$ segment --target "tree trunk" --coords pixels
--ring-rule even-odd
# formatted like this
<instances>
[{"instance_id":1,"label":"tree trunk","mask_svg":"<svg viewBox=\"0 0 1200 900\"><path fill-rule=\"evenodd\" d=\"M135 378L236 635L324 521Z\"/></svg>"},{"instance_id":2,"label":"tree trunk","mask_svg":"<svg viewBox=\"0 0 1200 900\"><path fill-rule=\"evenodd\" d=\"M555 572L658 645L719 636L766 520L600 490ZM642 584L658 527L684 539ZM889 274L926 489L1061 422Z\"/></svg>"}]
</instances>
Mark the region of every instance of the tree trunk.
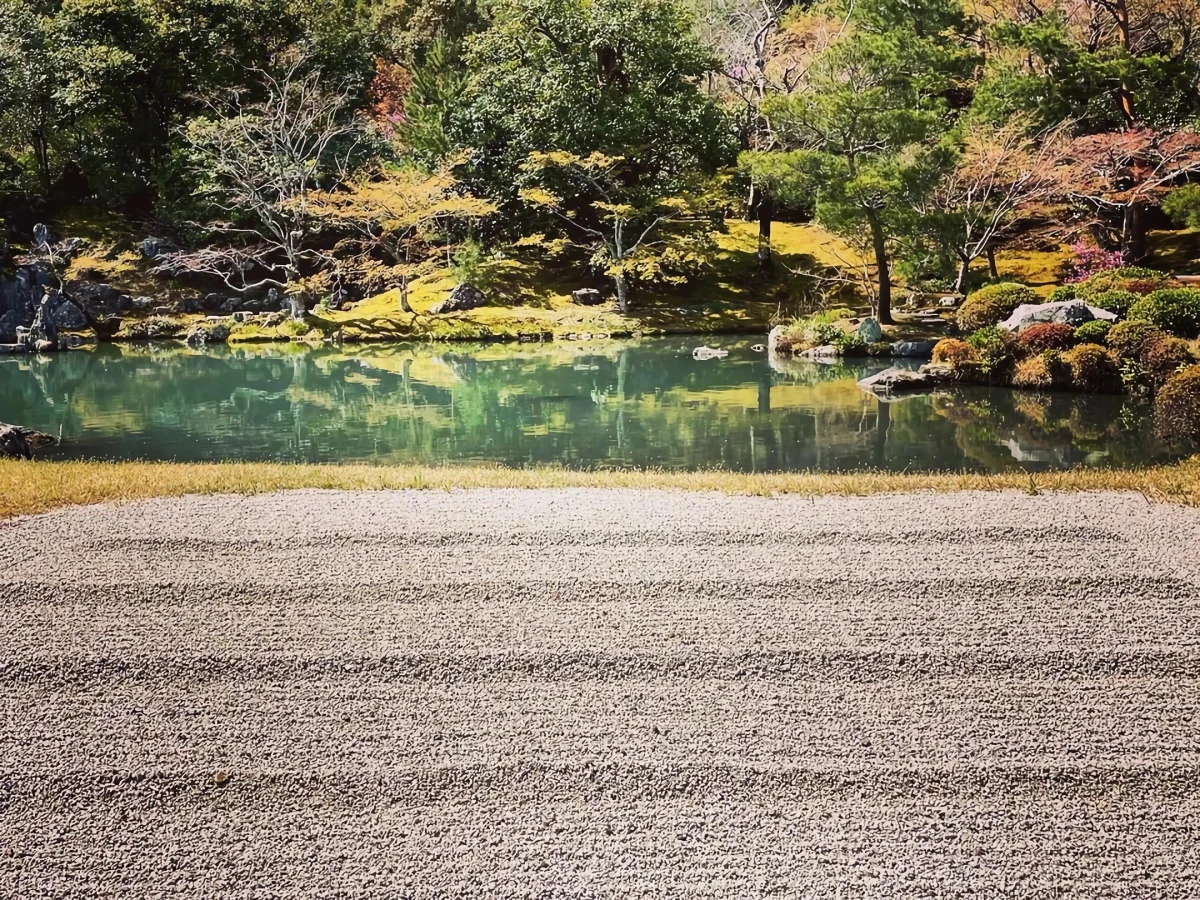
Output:
<instances>
[{"instance_id":1,"label":"tree trunk","mask_svg":"<svg viewBox=\"0 0 1200 900\"><path fill-rule=\"evenodd\" d=\"M627 282L623 273L619 273L613 277L616 285L618 304L619 308L622 314L628 313L628 287Z\"/></svg>"},{"instance_id":2,"label":"tree trunk","mask_svg":"<svg viewBox=\"0 0 1200 900\"><path fill-rule=\"evenodd\" d=\"M400 307L403 312L410 315L416 315L412 309L408 299L409 291L408 280L406 277L401 279L399 288L400 298Z\"/></svg>"},{"instance_id":3,"label":"tree trunk","mask_svg":"<svg viewBox=\"0 0 1200 900\"><path fill-rule=\"evenodd\" d=\"M954 292L966 296L968 286L969 270L969 262L965 259L960 261L954 287Z\"/></svg>"},{"instance_id":4,"label":"tree trunk","mask_svg":"<svg viewBox=\"0 0 1200 900\"><path fill-rule=\"evenodd\" d=\"M1144 205L1133 201L1125 208L1123 228L1123 254L1127 263L1139 263L1147 257L1147 231L1145 209Z\"/></svg>"},{"instance_id":5,"label":"tree trunk","mask_svg":"<svg viewBox=\"0 0 1200 900\"><path fill-rule=\"evenodd\" d=\"M768 193L763 191L761 197L758 208L759 233L757 254L759 267L769 267L772 263L771 238L774 204L773 197Z\"/></svg>"},{"instance_id":6,"label":"tree trunk","mask_svg":"<svg viewBox=\"0 0 1200 900\"><path fill-rule=\"evenodd\" d=\"M986 255L989 267L989 271L990 277L994 280L999 280L999 276L998 269L994 247L989 246L986 250Z\"/></svg>"},{"instance_id":7,"label":"tree trunk","mask_svg":"<svg viewBox=\"0 0 1200 900\"><path fill-rule=\"evenodd\" d=\"M1131 43L1130 20L1127 4L1127 0L1113 0L1110 8L1115 20L1121 44L1126 53L1131 52ZM1127 80L1122 77L1118 92L1118 97L1122 113L1128 130L1137 127L1132 91Z\"/></svg>"},{"instance_id":8,"label":"tree trunk","mask_svg":"<svg viewBox=\"0 0 1200 900\"><path fill-rule=\"evenodd\" d=\"M892 316L891 307L892 303L890 271L885 237L882 224L877 211L869 210L868 215L878 275L879 288L878 303L878 318L881 324L895 324Z\"/></svg>"}]
</instances>

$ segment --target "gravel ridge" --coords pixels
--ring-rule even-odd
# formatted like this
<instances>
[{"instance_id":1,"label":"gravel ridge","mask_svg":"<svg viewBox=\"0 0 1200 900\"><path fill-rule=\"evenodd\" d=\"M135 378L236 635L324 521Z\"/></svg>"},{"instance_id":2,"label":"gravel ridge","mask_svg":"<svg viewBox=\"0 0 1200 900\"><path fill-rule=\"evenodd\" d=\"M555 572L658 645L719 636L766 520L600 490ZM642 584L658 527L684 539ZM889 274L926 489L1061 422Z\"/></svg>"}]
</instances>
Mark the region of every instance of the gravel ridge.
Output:
<instances>
[{"instance_id":1,"label":"gravel ridge","mask_svg":"<svg viewBox=\"0 0 1200 900\"><path fill-rule=\"evenodd\" d=\"M753 497L582 489L362 493L303 491L245 497L199 497L69 509L0 524L0 897L150 897L925 898L944 897L1195 898L1200 885L1200 510L1148 503L1140 494L929 493L858 498Z\"/></svg>"}]
</instances>

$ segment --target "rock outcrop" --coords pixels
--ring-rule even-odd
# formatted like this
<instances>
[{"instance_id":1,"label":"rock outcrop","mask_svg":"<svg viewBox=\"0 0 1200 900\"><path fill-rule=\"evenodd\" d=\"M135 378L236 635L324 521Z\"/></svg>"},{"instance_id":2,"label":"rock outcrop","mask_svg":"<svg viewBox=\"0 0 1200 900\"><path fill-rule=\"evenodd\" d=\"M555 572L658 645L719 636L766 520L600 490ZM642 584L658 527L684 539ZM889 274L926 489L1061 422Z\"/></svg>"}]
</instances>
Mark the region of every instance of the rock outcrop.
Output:
<instances>
[{"instance_id":1,"label":"rock outcrop","mask_svg":"<svg viewBox=\"0 0 1200 900\"><path fill-rule=\"evenodd\" d=\"M1110 311L1095 307L1078 300L1070 300L1043 304L1027 304L1019 306L1009 318L999 324L1000 328L1017 333L1034 325L1054 323L1060 323L1075 327L1094 320L1116 321L1118 316Z\"/></svg>"},{"instance_id":2,"label":"rock outcrop","mask_svg":"<svg viewBox=\"0 0 1200 900\"><path fill-rule=\"evenodd\" d=\"M0 458L16 458L31 459L33 452L43 447L52 445L56 443L56 439L47 434L23 427L0 423Z\"/></svg>"},{"instance_id":3,"label":"rock outcrop","mask_svg":"<svg viewBox=\"0 0 1200 900\"><path fill-rule=\"evenodd\" d=\"M437 315L454 312L471 310L483 305L485 298L483 292L466 282L455 287L446 300L432 306L428 311L432 314Z\"/></svg>"}]
</instances>

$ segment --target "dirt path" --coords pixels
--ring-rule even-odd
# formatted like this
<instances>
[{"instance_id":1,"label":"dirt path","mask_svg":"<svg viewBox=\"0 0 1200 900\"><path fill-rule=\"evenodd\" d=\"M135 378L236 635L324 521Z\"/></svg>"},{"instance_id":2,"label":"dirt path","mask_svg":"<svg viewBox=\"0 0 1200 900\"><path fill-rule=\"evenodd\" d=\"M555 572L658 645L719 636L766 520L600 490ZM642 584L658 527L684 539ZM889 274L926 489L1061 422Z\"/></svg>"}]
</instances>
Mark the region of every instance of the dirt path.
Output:
<instances>
[{"instance_id":1,"label":"dirt path","mask_svg":"<svg viewBox=\"0 0 1200 900\"><path fill-rule=\"evenodd\" d=\"M269 495L178 500L72 510L0 526L0 892L3 896L790 897L932 897L1193 898L1200 888L1200 511L1149 505L1141 496L978 494L804 500L582 490Z\"/></svg>"}]
</instances>

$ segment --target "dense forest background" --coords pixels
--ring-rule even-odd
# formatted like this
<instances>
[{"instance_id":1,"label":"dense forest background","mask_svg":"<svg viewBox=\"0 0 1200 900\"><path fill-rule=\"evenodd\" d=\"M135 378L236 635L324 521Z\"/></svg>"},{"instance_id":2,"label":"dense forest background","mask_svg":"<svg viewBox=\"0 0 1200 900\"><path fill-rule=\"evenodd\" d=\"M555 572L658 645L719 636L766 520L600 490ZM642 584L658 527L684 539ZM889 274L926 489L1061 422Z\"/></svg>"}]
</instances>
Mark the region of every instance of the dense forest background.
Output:
<instances>
[{"instance_id":1,"label":"dense forest background","mask_svg":"<svg viewBox=\"0 0 1200 900\"><path fill-rule=\"evenodd\" d=\"M640 289L685 284L713 264L713 233L733 218L758 221L760 266L772 266L772 222L813 220L856 252L837 277L856 281L888 321L894 280L960 292L996 274L995 253L1030 236L1074 246L1078 263L1093 255L1152 263L1147 233L1165 223L1200 226L1200 135L1200 5L1193 0L840 0L807 3L782 0L0 0L0 206L7 242L28 241L34 224L81 204L110 210L165 240L157 271L215 278L239 292L266 287L317 299L353 285L361 296L407 286L438 266L451 265L463 281L478 280L482 263L499 255L579 268L610 286L623 312Z\"/></svg>"}]
</instances>

